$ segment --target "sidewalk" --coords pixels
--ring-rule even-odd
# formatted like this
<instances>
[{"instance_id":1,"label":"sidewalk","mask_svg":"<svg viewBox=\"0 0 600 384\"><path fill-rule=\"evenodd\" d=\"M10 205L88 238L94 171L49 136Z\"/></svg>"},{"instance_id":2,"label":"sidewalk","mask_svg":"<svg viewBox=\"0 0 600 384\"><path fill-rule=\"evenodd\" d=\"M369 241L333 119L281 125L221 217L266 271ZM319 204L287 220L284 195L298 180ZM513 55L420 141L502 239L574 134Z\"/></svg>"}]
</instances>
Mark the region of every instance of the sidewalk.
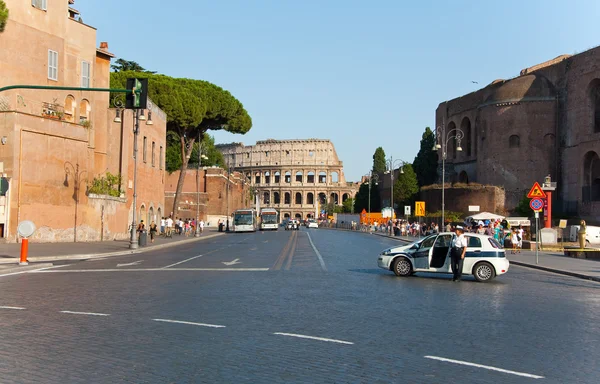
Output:
<instances>
[{"instance_id":1,"label":"sidewalk","mask_svg":"<svg viewBox=\"0 0 600 384\"><path fill-rule=\"evenodd\" d=\"M171 238L166 238L160 237L156 238L154 243L150 243L150 239L148 237L148 245L134 250L129 249L129 240L96 242L60 243L38 243L30 242L28 252L28 262L43 262L61 260L80 260L84 259L132 254L166 248L202 240L222 235L225 233L220 233L216 230L205 230L203 234L198 238L175 235ZM0 264L14 264L19 262L21 243L12 243L10 244L0 244Z\"/></svg>"}]
</instances>

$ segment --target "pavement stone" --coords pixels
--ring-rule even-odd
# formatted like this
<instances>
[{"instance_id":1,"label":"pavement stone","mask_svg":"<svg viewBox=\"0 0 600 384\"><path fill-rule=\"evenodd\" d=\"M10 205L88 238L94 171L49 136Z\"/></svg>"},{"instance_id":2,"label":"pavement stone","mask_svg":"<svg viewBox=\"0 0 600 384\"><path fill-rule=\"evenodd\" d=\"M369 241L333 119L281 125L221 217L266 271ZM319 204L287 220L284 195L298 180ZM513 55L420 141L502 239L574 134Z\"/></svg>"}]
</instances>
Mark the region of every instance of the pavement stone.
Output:
<instances>
[{"instance_id":1,"label":"pavement stone","mask_svg":"<svg viewBox=\"0 0 600 384\"><path fill-rule=\"evenodd\" d=\"M28 261L33 262L64 260L79 260L97 257L105 257L141 253L171 247L203 240L223 235L225 233L219 233L216 231L206 231L198 238L175 235L171 238L157 237L154 243L150 243L148 238L148 245L134 250L129 249L129 240L96 242L60 243L38 243L30 242L28 252ZM19 261L21 245L20 243L0 244L0 264L13 264Z\"/></svg>"}]
</instances>

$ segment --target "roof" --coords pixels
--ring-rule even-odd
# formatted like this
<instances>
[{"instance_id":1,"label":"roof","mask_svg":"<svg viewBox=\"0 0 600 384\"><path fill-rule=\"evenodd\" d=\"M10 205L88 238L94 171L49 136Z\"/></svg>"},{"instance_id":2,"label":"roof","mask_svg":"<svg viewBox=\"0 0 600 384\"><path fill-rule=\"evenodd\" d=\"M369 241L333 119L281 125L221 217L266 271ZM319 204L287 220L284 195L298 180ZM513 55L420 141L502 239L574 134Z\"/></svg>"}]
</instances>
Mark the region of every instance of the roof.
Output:
<instances>
[{"instance_id":1,"label":"roof","mask_svg":"<svg viewBox=\"0 0 600 384\"><path fill-rule=\"evenodd\" d=\"M544 76L533 74L528 74L512 79L505 82L497 88L486 98L485 103L490 103L513 102L524 100L537 100L554 99L556 95L556 90L553 84Z\"/></svg>"}]
</instances>

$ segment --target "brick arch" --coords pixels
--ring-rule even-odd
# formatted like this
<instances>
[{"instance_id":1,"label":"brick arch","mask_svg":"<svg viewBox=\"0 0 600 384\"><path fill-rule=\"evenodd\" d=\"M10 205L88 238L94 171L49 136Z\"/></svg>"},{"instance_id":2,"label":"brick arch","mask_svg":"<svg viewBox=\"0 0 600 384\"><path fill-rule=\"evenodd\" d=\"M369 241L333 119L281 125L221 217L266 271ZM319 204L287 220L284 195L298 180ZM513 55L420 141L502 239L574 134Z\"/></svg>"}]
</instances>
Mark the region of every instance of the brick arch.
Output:
<instances>
[{"instance_id":1,"label":"brick arch","mask_svg":"<svg viewBox=\"0 0 600 384\"><path fill-rule=\"evenodd\" d=\"M591 131L595 133L600 133L600 79L596 78L591 81L588 86L589 106L588 108L590 112L591 118Z\"/></svg>"},{"instance_id":2,"label":"brick arch","mask_svg":"<svg viewBox=\"0 0 600 384\"><path fill-rule=\"evenodd\" d=\"M449 158L456 159L456 155L457 153L456 149L457 147L455 138L451 138L449 141L448 138L449 137L455 136L456 132L456 131L450 132L456 128L456 124L452 121L450 121L447 126L446 133L446 137L441 138L442 140L447 141L447 157Z\"/></svg>"},{"instance_id":3,"label":"brick arch","mask_svg":"<svg viewBox=\"0 0 600 384\"><path fill-rule=\"evenodd\" d=\"M600 157L596 151L589 151L584 155L583 160L582 200L585 202L596 201L600 201Z\"/></svg>"},{"instance_id":4,"label":"brick arch","mask_svg":"<svg viewBox=\"0 0 600 384\"><path fill-rule=\"evenodd\" d=\"M472 139L472 128L470 119L467 117L463 117L461 124L461 129L464 135L464 137L461 143L464 153L465 157L470 157L473 152L472 148L473 144Z\"/></svg>"}]
</instances>

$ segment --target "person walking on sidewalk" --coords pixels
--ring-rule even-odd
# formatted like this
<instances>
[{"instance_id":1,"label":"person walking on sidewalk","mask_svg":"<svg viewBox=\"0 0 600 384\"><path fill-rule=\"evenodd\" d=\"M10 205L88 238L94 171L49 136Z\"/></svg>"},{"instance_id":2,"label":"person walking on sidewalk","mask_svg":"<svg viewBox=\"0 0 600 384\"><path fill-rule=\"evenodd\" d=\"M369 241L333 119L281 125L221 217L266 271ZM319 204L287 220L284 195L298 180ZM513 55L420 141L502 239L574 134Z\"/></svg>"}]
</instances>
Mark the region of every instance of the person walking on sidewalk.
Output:
<instances>
[{"instance_id":1,"label":"person walking on sidewalk","mask_svg":"<svg viewBox=\"0 0 600 384\"><path fill-rule=\"evenodd\" d=\"M199 222L199 226L200 232L202 235L203 231L205 224L203 220L200 220Z\"/></svg>"},{"instance_id":2,"label":"person walking on sidewalk","mask_svg":"<svg viewBox=\"0 0 600 384\"><path fill-rule=\"evenodd\" d=\"M152 221L149 228L151 243L155 242L154 241L155 236L158 230L156 223L153 221Z\"/></svg>"},{"instance_id":3,"label":"person walking on sidewalk","mask_svg":"<svg viewBox=\"0 0 600 384\"><path fill-rule=\"evenodd\" d=\"M165 234L166 224L166 218L164 217L162 217L160 223L160 235L164 235Z\"/></svg>"},{"instance_id":4,"label":"person walking on sidewalk","mask_svg":"<svg viewBox=\"0 0 600 384\"><path fill-rule=\"evenodd\" d=\"M137 231L138 237L139 237L144 230L145 229L145 225L143 220L141 220L137 227L136 233Z\"/></svg>"},{"instance_id":5,"label":"person walking on sidewalk","mask_svg":"<svg viewBox=\"0 0 600 384\"><path fill-rule=\"evenodd\" d=\"M464 259L466 251L468 245L466 237L464 235L464 228L461 226L456 226L456 235L453 239L451 255L451 265L453 273L453 277L452 281L461 281L462 272Z\"/></svg>"},{"instance_id":6,"label":"person walking on sidewalk","mask_svg":"<svg viewBox=\"0 0 600 384\"><path fill-rule=\"evenodd\" d=\"M169 216L166 220L166 230L165 237L172 237L173 224L174 224L173 220L171 216Z\"/></svg>"},{"instance_id":7,"label":"person walking on sidewalk","mask_svg":"<svg viewBox=\"0 0 600 384\"><path fill-rule=\"evenodd\" d=\"M514 229L511 232L510 239L512 247L511 254L515 254L517 250L518 244L519 243L517 231L518 230Z\"/></svg>"}]
</instances>

